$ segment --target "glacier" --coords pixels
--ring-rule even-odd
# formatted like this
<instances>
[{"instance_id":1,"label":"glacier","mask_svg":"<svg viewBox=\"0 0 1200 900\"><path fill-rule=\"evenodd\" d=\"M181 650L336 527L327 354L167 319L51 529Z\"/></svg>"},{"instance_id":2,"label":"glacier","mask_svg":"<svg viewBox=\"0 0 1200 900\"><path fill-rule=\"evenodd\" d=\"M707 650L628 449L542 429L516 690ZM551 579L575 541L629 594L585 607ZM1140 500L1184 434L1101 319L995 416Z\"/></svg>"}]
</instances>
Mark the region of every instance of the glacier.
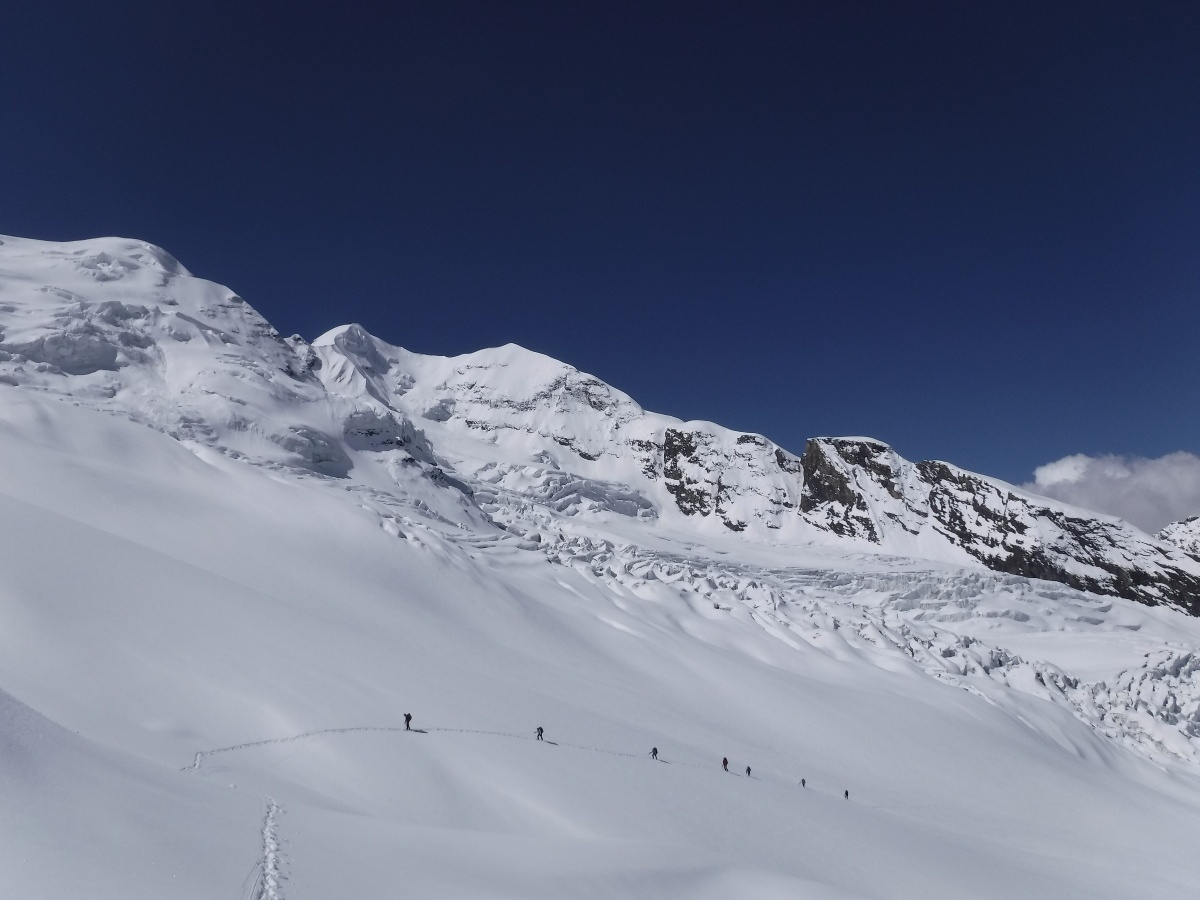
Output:
<instances>
[{"instance_id":1,"label":"glacier","mask_svg":"<svg viewBox=\"0 0 1200 900\"><path fill-rule=\"evenodd\" d=\"M194 276L160 247L117 237L67 243L0 237L0 761L0 885L5 896L246 897L1125 897L1185 895L1200 877L1189 837L1200 808L1200 575L1191 522L1154 535L942 462L909 462L872 437L817 437L795 453L761 436L655 414L599 379L514 344L449 358L413 353L347 324L312 340L281 335L233 290Z\"/></svg>"}]
</instances>

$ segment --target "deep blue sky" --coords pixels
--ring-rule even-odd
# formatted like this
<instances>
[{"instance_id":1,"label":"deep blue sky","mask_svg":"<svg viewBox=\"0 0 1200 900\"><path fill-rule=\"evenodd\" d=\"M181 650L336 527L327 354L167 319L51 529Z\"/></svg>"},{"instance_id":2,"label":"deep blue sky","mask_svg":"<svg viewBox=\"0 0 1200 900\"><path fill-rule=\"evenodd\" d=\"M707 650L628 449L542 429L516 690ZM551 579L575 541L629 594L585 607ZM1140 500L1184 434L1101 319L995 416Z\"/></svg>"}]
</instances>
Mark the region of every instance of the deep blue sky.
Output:
<instances>
[{"instance_id":1,"label":"deep blue sky","mask_svg":"<svg viewBox=\"0 0 1200 900\"><path fill-rule=\"evenodd\" d=\"M1015 2L755 4L248 3L12 3L0 25L0 232L57 240L117 233L162 244L196 273L234 287L284 332L314 336L348 320L415 351L448 354L514 341L595 373L655 410L763 433L796 450L810 434L874 434L911 458L938 457L1015 481L1066 453L1200 451L1200 310L1200 4Z\"/></svg>"}]
</instances>

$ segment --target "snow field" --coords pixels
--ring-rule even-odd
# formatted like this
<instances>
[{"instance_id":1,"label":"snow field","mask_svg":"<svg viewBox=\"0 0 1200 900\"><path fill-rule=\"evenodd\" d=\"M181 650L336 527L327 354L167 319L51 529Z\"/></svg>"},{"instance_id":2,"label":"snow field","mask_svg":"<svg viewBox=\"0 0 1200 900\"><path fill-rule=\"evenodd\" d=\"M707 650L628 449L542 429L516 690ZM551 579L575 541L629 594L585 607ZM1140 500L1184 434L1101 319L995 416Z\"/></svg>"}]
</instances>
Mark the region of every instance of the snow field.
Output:
<instances>
[{"instance_id":1,"label":"snow field","mask_svg":"<svg viewBox=\"0 0 1200 900\"><path fill-rule=\"evenodd\" d=\"M229 809L206 812L190 799L169 802L180 844L154 854L177 867L240 809L243 838L228 864L196 876L193 892L227 890L256 864L262 797L271 796L288 811L278 828L290 863L286 897L318 897L353 886L365 896L385 896L402 883L412 896L713 896L795 891L820 896L914 896L968 891L970 896L1130 896L1132 872L1170 894L1194 876L1185 840L1198 798L1187 770L1161 770L1110 744L1061 706L1019 693L1003 708L921 674L858 664L855 654L781 641L739 604L737 616L687 601L656 576L647 595L624 594L567 566L545 566L541 552L461 547L430 532L418 544L386 534L374 512L343 500L344 492L279 480L265 472L195 455L148 429L54 402L30 407L92 446L117 443L125 455L124 507L110 504L111 466L4 441L4 683L121 754L143 778L171 778L228 798ZM418 727L470 728L516 735L349 733L202 757L199 772L179 773L199 751L326 727L398 724L407 710ZM126 792L73 802L75 820L107 821ZM158 821L133 804L136 828L126 852L141 853ZM150 885L107 877L112 896L136 896ZM82 788L67 777L44 791L66 800ZM753 765L753 780L718 770L723 754L736 772ZM1159 863L1149 877L1136 862L1153 851ZM42 840L56 843L55 817L46 818ZM539 723L558 747L531 740ZM105 897L106 877L97 877L92 896ZM222 527L194 540L206 520ZM105 849L83 845L80 859ZM666 763L647 759L657 745Z\"/></svg>"}]
</instances>

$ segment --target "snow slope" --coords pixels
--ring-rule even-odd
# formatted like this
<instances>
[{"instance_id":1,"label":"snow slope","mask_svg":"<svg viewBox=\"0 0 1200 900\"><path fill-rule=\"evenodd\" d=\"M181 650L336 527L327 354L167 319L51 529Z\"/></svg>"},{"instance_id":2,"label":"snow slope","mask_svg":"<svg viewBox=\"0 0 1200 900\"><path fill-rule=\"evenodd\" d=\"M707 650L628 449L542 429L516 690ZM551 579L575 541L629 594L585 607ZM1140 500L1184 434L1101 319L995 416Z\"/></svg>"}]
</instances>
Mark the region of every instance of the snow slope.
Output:
<instances>
[{"instance_id":1,"label":"snow slope","mask_svg":"<svg viewBox=\"0 0 1200 900\"><path fill-rule=\"evenodd\" d=\"M816 506L803 510L804 462L761 438L647 414L629 397L562 364L511 346L445 361L388 346L350 325L312 343L283 338L228 290L189 276L161 250L127 240L58 245L3 238L0 264L0 784L0 896L112 898L241 896L270 898L383 897L1186 897L1200 876L1191 838L1200 804L1200 622L1178 610L996 571L934 529L878 542L819 524L848 521ZM895 524L883 507L869 506L869 521Z\"/></svg>"}]
</instances>

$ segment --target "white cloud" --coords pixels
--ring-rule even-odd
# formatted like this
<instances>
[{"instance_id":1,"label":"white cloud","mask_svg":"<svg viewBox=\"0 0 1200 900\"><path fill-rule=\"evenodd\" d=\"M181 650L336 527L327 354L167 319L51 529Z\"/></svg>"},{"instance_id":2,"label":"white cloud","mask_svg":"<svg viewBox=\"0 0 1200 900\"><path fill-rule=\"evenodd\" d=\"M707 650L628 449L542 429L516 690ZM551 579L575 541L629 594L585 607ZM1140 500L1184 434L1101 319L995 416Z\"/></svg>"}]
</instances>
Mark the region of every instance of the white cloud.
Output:
<instances>
[{"instance_id":1,"label":"white cloud","mask_svg":"<svg viewBox=\"0 0 1200 900\"><path fill-rule=\"evenodd\" d=\"M1176 452L1154 459L1136 457L1071 455L1037 468L1032 483L1022 485L1026 490L1102 513L1118 516L1153 534L1169 523L1200 513L1200 456L1186 452Z\"/></svg>"}]
</instances>

